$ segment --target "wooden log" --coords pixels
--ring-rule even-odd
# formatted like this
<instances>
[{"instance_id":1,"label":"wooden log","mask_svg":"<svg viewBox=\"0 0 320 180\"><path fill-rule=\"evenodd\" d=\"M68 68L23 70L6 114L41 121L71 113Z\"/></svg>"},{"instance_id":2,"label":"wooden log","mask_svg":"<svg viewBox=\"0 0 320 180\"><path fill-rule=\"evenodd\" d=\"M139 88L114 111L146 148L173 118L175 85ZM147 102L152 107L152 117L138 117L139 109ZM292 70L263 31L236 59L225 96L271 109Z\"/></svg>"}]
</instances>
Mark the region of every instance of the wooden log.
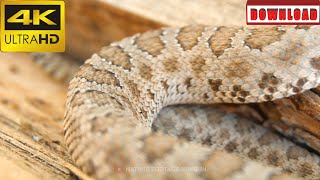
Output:
<instances>
[{"instance_id":1,"label":"wooden log","mask_svg":"<svg viewBox=\"0 0 320 180\"><path fill-rule=\"evenodd\" d=\"M268 102L259 104L245 105L228 105L216 106L219 108L223 109L227 111L236 113L252 119L266 127L270 128L289 138L294 141L314 150L318 153L320 153L320 100L319 87L317 88L292 97L279 100L272 102Z\"/></svg>"},{"instance_id":2,"label":"wooden log","mask_svg":"<svg viewBox=\"0 0 320 180\"><path fill-rule=\"evenodd\" d=\"M0 169L1 167L0 179L73 179L74 177L87 178L73 163L67 152L66 148L64 144L63 129L62 125L66 95L66 86L53 80L39 67L31 60L31 56L26 54L0 53L0 150Z\"/></svg>"},{"instance_id":3,"label":"wooden log","mask_svg":"<svg viewBox=\"0 0 320 180\"><path fill-rule=\"evenodd\" d=\"M319 153L320 151L320 106L319 87L317 88L295 96L281 100L273 102L260 104L257 109L264 117L262 122L266 127L270 127L291 138L297 141L310 147Z\"/></svg>"}]
</instances>

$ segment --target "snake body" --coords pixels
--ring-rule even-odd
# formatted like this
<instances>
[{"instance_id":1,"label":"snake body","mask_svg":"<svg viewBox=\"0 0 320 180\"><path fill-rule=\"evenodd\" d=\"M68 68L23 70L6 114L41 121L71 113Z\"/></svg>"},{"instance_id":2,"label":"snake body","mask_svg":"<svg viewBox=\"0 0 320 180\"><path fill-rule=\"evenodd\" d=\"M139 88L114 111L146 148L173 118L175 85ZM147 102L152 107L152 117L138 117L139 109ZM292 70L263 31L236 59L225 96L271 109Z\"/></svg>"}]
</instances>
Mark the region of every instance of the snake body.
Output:
<instances>
[{"instance_id":1,"label":"snake body","mask_svg":"<svg viewBox=\"0 0 320 180\"><path fill-rule=\"evenodd\" d=\"M295 155L295 158L286 157L292 169L288 172L281 168L250 160L245 160L236 155L223 151L213 151L207 146L183 140L151 130L152 123L162 108L169 105L180 104L248 103L256 103L275 100L293 95L318 86L320 82L320 26L230 27L217 27L197 25L192 25L179 28L164 28L135 35L105 47L86 61L70 83L67 102L64 127L67 146L75 162L87 173L98 179L116 178L145 179L150 178L165 179L292 179L304 173L294 171L303 154L294 145L290 145L291 152ZM129 167L196 167L204 167L205 171L187 171L170 173L163 171L138 173L130 171ZM247 139L251 147L250 151L256 147L256 154L265 156L272 165L281 165L277 158L273 159L268 152L255 141L251 139ZM307 173L304 176L310 179L319 179L319 158L312 155ZM219 136L217 141L223 141L226 136ZM270 137L266 137L265 141L270 141Z\"/></svg>"}]
</instances>

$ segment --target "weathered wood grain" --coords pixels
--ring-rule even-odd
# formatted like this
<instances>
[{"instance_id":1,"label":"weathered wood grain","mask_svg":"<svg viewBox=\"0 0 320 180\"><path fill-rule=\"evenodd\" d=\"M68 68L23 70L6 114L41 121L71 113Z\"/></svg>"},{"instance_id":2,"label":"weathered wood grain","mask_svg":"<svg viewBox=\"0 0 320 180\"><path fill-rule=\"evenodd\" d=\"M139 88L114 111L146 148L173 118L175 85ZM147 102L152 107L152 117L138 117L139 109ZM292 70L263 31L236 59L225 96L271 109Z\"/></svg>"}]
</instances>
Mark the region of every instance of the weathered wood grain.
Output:
<instances>
[{"instance_id":1,"label":"weathered wood grain","mask_svg":"<svg viewBox=\"0 0 320 180\"><path fill-rule=\"evenodd\" d=\"M0 179L17 179L21 178L36 179L72 179L75 177L86 177L73 163L68 154L64 144L63 131L62 125L66 92L66 86L54 81L47 75L31 60L31 56L26 54L0 53L0 149L0 165L1 171Z\"/></svg>"}]
</instances>

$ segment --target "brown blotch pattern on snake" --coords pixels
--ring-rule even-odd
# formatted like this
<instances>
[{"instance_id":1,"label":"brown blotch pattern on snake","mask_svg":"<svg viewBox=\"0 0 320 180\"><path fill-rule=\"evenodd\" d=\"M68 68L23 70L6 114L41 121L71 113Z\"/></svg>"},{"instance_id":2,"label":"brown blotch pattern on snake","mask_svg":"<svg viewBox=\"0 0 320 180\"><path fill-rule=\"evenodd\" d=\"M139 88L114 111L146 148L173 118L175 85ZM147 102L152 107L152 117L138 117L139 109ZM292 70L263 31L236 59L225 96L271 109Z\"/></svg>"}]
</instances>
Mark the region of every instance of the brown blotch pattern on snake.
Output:
<instances>
[{"instance_id":1,"label":"brown blotch pattern on snake","mask_svg":"<svg viewBox=\"0 0 320 180\"><path fill-rule=\"evenodd\" d=\"M246 61L246 60L239 57L240 58L233 60L235 61L227 62L226 67L223 71L225 77L232 79L237 78L242 78L248 76L253 68L251 64Z\"/></svg>"},{"instance_id":2,"label":"brown blotch pattern on snake","mask_svg":"<svg viewBox=\"0 0 320 180\"><path fill-rule=\"evenodd\" d=\"M198 56L190 60L192 70L196 77L201 77L201 73L202 75L206 69L204 68L207 68L206 64L206 60L200 56Z\"/></svg>"},{"instance_id":3,"label":"brown blotch pattern on snake","mask_svg":"<svg viewBox=\"0 0 320 180\"><path fill-rule=\"evenodd\" d=\"M265 145L268 145L276 141L277 139L276 135L275 135L269 131L265 132L258 140L258 142L261 146Z\"/></svg>"},{"instance_id":4,"label":"brown blotch pattern on snake","mask_svg":"<svg viewBox=\"0 0 320 180\"><path fill-rule=\"evenodd\" d=\"M251 30L251 34L245 41L245 45L253 49L258 49L262 50L263 48L264 47L280 40L282 35L286 32L277 28L279 27L266 27L264 28L259 28L253 29Z\"/></svg>"},{"instance_id":5,"label":"brown blotch pattern on snake","mask_svg":"<svg viewBox=\"0 0 320 180\"><path fill-rule=\"evenodd\" d=\"M210 47L213 53L218 57L219 57L223 54L225 49L227 49L231 47L232 39L235 35L240 29L240 28L219 27L210 38L208 41Z\"/></svg>"},{"instance_id":6,"label":"brown blotch pattern on snake","mask_svg":"<svg viewBox=\"0 0 320 180\"><path fill-rule=\"evenodd\" d=\"M296 84L297 87L303 87L304 84L308 82L307 78L302 78L298 80Z\"/></svg>"},{"instance_id":7,"label":"brown blotch pattern on snake","mask_svg":"<svg viewBox=\"0 0 320 180\"><path fill-rule=\"evenodd\" d=\"M146 52L154 57L158 56L165 47L165 46L160 37L162 33L162 30L155 30L157 31L152 31L146 32L142 34L136 38L135 42L140 49L145 52Z\"/></svg>"},{"instance_id":8,"label":"brown blotch pattern on snake","mask_svg":"<svg viewBox=\"0 0 320 180\"><path fill-rule=\"evenodd\" d=\"M312 58L310 61L311 66L315 69L318 70L320 70L320 56L318 57Z\"/></svg>"},{"instance_id":9,"label":"brown blotch pattern on snake","mask_svg":"<svg viewBox=\"0 0 320 180\"><path fill-rule=\"evenodd\" d=\"M259 155L259 154L256 148L251 148L248 153L248 157L252 159L257 159Z\"/></svg>"},{"instance_id":10,"label":"brown blotch pattern on snake","mask_svg":"<svg viewBox=\"0 0 320 180\"><path fill-rule=\"evenodd\" d=\"M155 94L150 91L152 90L148 89L147 92L148 97L153 100L154 100L155 96Z\"/></svg>"},{"instance_id":11,"label":"brown blotch pattern on snake","mask_svg":"<svg viewBox=\"0 0 320 180\"><path fill-rule=\"evenodd\" d=\"M187 50L191 50L194 46L198 44L198 38L201 37L202 33L204 30L204 26L196 26L190 25L192 26L188 26L181 28L177 36L177 40L180 45L185 51Z\"/></svg>"},{"instance_id":12,"label":"brown blotch pattern on snake","mask_svg":"<svg viewBox=\"0 0 320 180\"><path fill-rule=\"evenodd\" d=\"M268 163L275 166L279 166L280 162L280 159L278 153L276 151L272 151L268 153L267 158Z\"/></svg>"},{"instance_id":13,"label":"brown blotch pattern on snake","mask_svg":"<svg viewBox=\"0 0 320 180\"><path fill-rule=\"evenodd\" d=\"M124 68L122 69L130 70L133 66L130 61L131 57L125 52L124 51L121 47L117 46L107 46L109 47L105 47L99 52L99 56L100 56L110 62L114 65L118 66Z\"/></svg>"},{"instance_id":14,"label":"brown blotch pattern on snake","mask_svg":"<svg viewBox=\"0 0 320 180\"><path fill-rule=\"evenodd\" d=\"M115 86L120 86L120 82L119 81L116 77L114 73L107 70L103 70L95 68L90 64L83 64L85 65L81 66L80 71L74 76L76 77L83 78L90 82L95 82L99 84L105 84Z\"/></svg>"},{"instance_id":15,"label":"brown blotch pattern on snake","mask_svg":"<svg viewBox=\"0 0 320 180\"><path fill-rule=\"evenodd\" d=\"M208 82L210 86L212 91L216 92L219 91L219 88L222 84L222 80L220 79L209 79Z\"/></svg>"},{"instance_id":16,"label":"brown blotch pattern on snake","mask_svg":"<svg viewBox=\"0 0 320 180\"><path fill-rule=\"evenodd\" d=\"M132 93L134 97L139 98L141 93L139 89L138 90L138 85L132 80L127 79L125 80L126 82L127 88L128 88L131 93Z\"/></svg>"},{"instance_id":17,"label":"brown blotch pattern on snake","mask_svg":"<svg viewBox=\"0 0 320 180\"><path fill-rule=\"evenodd\" d=\"M177 59L173 58L168 58L170 59L166 59L162 61L162 65L163 65L165 71L169 73L174 73L172 72L178 71L178 63Z\"/></svg>"},{"instance_id":18,"label":"brown blotch pattern on snake","mask_svg":"<svg viewBox=\"0 0 320 180\"><path fill-rule=\"evenodd\" d=\"M192 86L191 83L192 78L188 77L190 78L186 78L184 82L184 85L188 86L186 87L189 88Z\"/></svg>"},{"instance_id":19,"label":"brown blotch pattern on snake","mask_svg":"<svg viewBox=\"0 0 320 180\"><path fill-rule=\"evenodd\" d=\"M110 101L109 98L111 97L105 93L98 91L88 90L84 92L78 92L72 97L71 101L70 101L73 106L80 106L86 103L86 99L92 99L94 95L96 97L94 103L100 106L108 103L109 105Z\"/></svg>"},{"instance_id":20,"label":"brown blotch pattern on snake","mask_svg":"<svg viewBox=\"0 0 320 180\"><path fill-rule=\"evenodd\" d=\"M236 151L238 144L236 142L232 142L232 141L228 143L225 147L225 149L226 151L231 153L232 152Z\"/></svg>"},{"instance_id":21,"label":"brown blotch pattern on snake","mask_svg":"<svg viewBox=\"0 0 320 180\"><path fill-rule=\"evenodd\" d=\"M294 146L290 146L286 152L286 155L288 159L298 159L299 157L303 158L307 156L308 154L307 150L300 148L302 147Z\"/></svg>"},{"instance_id":22,"label":"brown blotch pattern on snake","mask_svg":"<svg viewBox=\"0 0 320 180\"><path fill-rule=\"evenodd\" d=\"M264 90L269 94L271 94L275 92L276 90L277 85L279 85L282 81L282 80L276 77L271 73L264 73L261 77L260 81L258 83L258 87L263 90Z\"/></svg>"},{"instance_id":23,"label":"brown blotch pattern on snake","mask_svg":"<svg viewBox=\"0 0 320 180\"><path fill-rule=\"evenodd\" d=\"M299 170L297 171L299 171L299 175L302 177L305 177L309 175L314 173L314 171L312 167L313 166L308 163L305 163L301 165Z\"/></svg>"},{"instance_id":24,"label":"brown blotch pattern on snake","mask_svg":"<svg viewBox=\"0 0 320 180\"><path fill-rule=\"evenodd\" d=\"M152 69L149 65L143 64L142 63L139 67L139 75L146 80L151 80L152 76Z\"/></svg>"}]
</instances>

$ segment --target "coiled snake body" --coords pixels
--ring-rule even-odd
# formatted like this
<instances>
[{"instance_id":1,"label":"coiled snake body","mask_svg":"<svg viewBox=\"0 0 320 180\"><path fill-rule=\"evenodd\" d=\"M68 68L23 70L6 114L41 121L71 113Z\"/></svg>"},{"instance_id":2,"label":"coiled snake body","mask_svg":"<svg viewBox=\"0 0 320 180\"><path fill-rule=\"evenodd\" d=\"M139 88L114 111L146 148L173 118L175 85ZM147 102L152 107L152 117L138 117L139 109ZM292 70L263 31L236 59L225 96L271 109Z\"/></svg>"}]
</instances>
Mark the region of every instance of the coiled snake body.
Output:
<instances>
[{"instance_id":1,"label":"coiled snake body","mask_svg":"<svg viewBox=\"0 0 320 180\"><path fill-rule=\"evenodd\" d=\"M196 25L179 28L165 28L136 35L114 43L106 47L86 61L69 85L67 107L65 118L65 136L69 150L74 160L83 170L99 179L114 178L133 178L178 179L182 178L191 179L262 179L266 178L275 179L293 179L293 175L285 173L281 168L272 167L249 160L244 160L235 155L220 151L212 151L209 147L175 138L158 132L152 132L150 128L154 119L163 106L175 104L249 103L255 103L274 100L296 94L317 86L320 81L320 26L250 27L216 27ZM190 171L174 173L161 172L147 173L118 172L116 167L184 167L193 166L204 167L206 171ZM308 177L315 179L319 178L319 164L315 164ZM291 161L293 170L295 161Z\"/></svg>"}]
</instances>

